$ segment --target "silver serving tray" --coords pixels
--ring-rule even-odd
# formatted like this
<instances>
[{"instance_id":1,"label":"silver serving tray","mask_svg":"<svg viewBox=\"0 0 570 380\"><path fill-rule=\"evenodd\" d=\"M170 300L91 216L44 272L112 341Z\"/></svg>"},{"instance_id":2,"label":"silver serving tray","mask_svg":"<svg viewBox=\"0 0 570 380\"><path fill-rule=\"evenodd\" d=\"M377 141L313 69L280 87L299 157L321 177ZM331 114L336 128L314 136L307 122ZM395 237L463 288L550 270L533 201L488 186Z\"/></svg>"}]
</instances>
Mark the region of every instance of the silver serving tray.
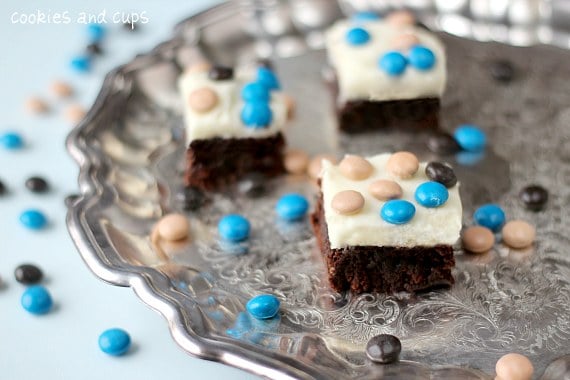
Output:
<instances>
[{"instance_id":1,"label":"silver serving tray","mask_svg":"<svg viewBox=\"0 0 570 380\"><path fill-rule=\"evenodd\" d=\"M359 378L446 379L491 379L497 358L510 351L522 352L534 362L537 378L556 379L568 374L570 361L570 241L568 235L570 190L570 93L567 82L570 75L570 52L547 46L519 48L493 43L480 43L442 34L449 56L449 86L443 101L443 127L450 130L459 123L473 122L485 127L492 144L483 156L461 155L444 158L457 168L465 211L464 224L470 224L474 207L491 201L503 205L509 218L524 218L537 225L538 237L534 247L520 252L498 244L487 255L471 256L456 249L455 287L418 295L340 294L330 290L307 221L289 225L276 220L272 209L280 194L296 190L312 198L317 188L304 178L288 176L267 183L267 195L253 199L242 192L247 182L222 194L209 194L207 203L197 211L188 213L192 226L192 240L183 243L153 245L149 237L154 223L165 213L183 210L179 199L184 148L183 125L175 83L180 68L203 56L228 64L252 62L257 56L273 55L285 89L298 99L297 117L287 132L289 145L316 152L372 154L403 149L415 151L422 160L440 159L425 148L426 135L392 132L347 137L336 134L328 91L321 78L325 57L322 47L322 29L341 14L334 2L318 9L319 24L307 9L278 29L271 12L296 12L279 2L268 8L240 2L222 4L177 25L173 38L107 75L98 98L82 123L68 136L67 147L80 166L80 197L69 209L67 221L71 236L88 267L102 280L118 286L131 286L141 300L163 315L176 342L191 355L224 363L273 379ZM216 222L222 214L235 211L246 214L254 224L250 246L225 246L216 240ZM403 341L402 362L386 366L372 365L364 356L366 340L379 333L393 333ZM267 292L277 295L283 303L279 318L266 323L248 319L243 306L252 295ZM546 212L526 212L517 199L518 190L530 183L540 183L552 192ZM494 83L488 72L488 61L499 57L511 60L516 66L516 79L507 86Z\"/></svg>"}]
</instances>

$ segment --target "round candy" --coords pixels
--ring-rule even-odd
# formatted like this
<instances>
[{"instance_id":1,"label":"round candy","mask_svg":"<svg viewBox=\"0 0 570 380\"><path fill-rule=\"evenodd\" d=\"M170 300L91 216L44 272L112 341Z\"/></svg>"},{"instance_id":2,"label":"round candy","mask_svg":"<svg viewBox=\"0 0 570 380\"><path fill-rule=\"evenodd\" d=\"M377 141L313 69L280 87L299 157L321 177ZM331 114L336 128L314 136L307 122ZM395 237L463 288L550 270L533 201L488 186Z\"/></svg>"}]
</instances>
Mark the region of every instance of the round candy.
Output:
<instances>
[{"instance_id":1,"label":"round candy","mask_svg":"<svg viewBox=\"0 0 570 380\"><path fill-rule=\"evenodd\" d=\"M98 24L90 24L87 26L87 30L90 40L96 42L101 41L105 34L105 29L102 25Z\"/></svg>"},{"instance_id":2,"label":"round candy","mask_svg":"<svg viewBox=\"0 0 570 380\"><path fill-rule=\"evenodd\" d=\"M253 82L246 84L243 88L241 92L241 96L244 101L249 102L253 102L257 101L262 102L268 102L270 99L270 95L269 88L260 82Z\"/></svg>"},{"instance_id":3,"label":"round candy","mask_svg":"<svg viewBox=\"0 0 570 380\"><path fill-rule=\"evenodd\" d=\"M31 177L26 180L25 185L29 190L35 193L43 193L47 191L49 187L49 186L46 180L40 177Z\"/></svg>"},{"instance_id":4,"label":"round candy","mask_svg":"<svg viewBox=\"0 0 570 380\"><path fill-rule=\"evenodd\" d=\"M419 169L419 161L413 153L402 151L403 152L398 152L391 155L386 164L386 170L393 175L400 178L405 179L413 177Z\"/></svg>"},{"instance_id":5,"label":"round candy","mask_svg":"<svg viewBox=\"0 0 570 380\"><path fill-rule=\"evenodd\" d=\"M290 149L285 153L284 160L284 165L287 172L294 174L301 174L305 173L309 163L309 155L305 152L301 150L297 149Z\"/></svg>"},{"instance_id":6,"label":"round candy","mask_svg":"<svg viewBox=\"0 0 570 380\"><path fill-rule=\"evenodd\" d=\"M493 246L495 242L495 238L493 232L485 227L477 226L473 226L464 230L462 234L462 239L463 247L468 251L475 253L483 253L489 251Z\"/></svg>"},{"instance_id":7,"label":"round candy","mask_svg":"<svg viewBox=\"0 0 570 380\"><path fill-rule=\"evenodd\" d=\"M351 18L353 21L360 22L372 21L380 19L380 17L377 13L368 11L363 11L361 12L357 12L352 15Z\"/></svg>"},{"instance_id":8,"label":"round candy","mask_svg":"<svg viewBox=\"0 0 570 380\"><path fill-rule=\"evenodd\" d=\"M411 33L401 34L396 36L390 41L390 45L393 49L400 50L407 50L416 45L420 42L417 36Z\"/></svg>"},{"instance_id":9,"label":"round candy","mask_svg":"<svg viewBox=\"0 0 570 380\"><path fill-rule=\"evenodd\" d=\"M66 98L72 95L73 93L73 88L67 83L62 81L56 80L50 85L50 91L51 91L53 95L57 96L59 98Z\"/></svg>"},{"instance_id":10,"label":"round candy","mask_svg":"<svg viewBox=\"0 0 570 380\"><path fill-rule=\"evenodd\" d=\"M482 151L485 147L486 143L486 135L481 129L474 125L465 124L460 126L456 129L454 133L454 137L457 142L461 148L467 151L472 152L478 152Z\"/></svg>"},{"instance_id":11,"label":"round candy","mask_svg":"<svg viewBox=\"0 0 570 380\"><path fill-rule=\"evenodd\" d=\"M76 71L82 73L88 72L90 70L91 66L91 62L90 57L82 55L72 58L72 59L70 63L71 67Z\"/></svg>"},{"instance_id":12,"label":"round candy","mask_svg":"<svg viewBox=\"0 0 570 380\"><path fill-rule=\"evenodd\" d=\"M342 215L351 215L360 212L364 206L365 200L361 193L357 191L351 190L344 190L346 191L341 191L335 194L331 202L331 207L337 212Z\"/></svg>"},{"instance_id":13,"label":"round candy","mask_svg":"<svg viewBox=\"0 0 570 380\"><path fill-rule=\"evenodd\" d=\"M100 55L104 52L103 51L100 44L96 42L95 42L87 45L86 50L88 54L93 55Z\"/></svg>"},{"instance_id":14,"label":"round candy","mask_svg":"<svg viewBox=\"0 0 570 380\"><path fill-rule=\"evenodd\" d=\"M131 339L129 335L125 330L118 328L114 328L106 330L100 334L98 341L99 346L102 351L107 354L114 356L118 356L122 355L126 353L130 347L131 343Z\"/></svg>"},{"instance_id":15,"label":"round candy","mask_svg":"<svg viewBox=\"0 0 570 380\"><path fill-rule=\"evenodd\" d=\"M264 102L253 102L245 104L242 110L241 115L242 122L248 127L253 128L265 128L271 124L273 115L271 110L268 104Z\"/></svg>"},{"instance_id":16,"label":"round candy","mask_svg":"<svg viewBox=\"0 0 570 380\"><path fill-rule=\"evenodd\" d=\"M14 150L19 149L23 147L23 140L21 136L17 133L13 132L7 132L1 135L0 136L0 142L3 147L10 150Z\"/></svg>"},{"instance_id":17,"label":"round candy","mask_svg":"<svg viewBox=\"0 0 570 380\"><path fill-rule=\"evenodd\" d=\"M38 114L45 113L49 111L49 107L46 102L42 99L38 97L33 96L33 97L28 98L25 103L25 107L28 112L34 114Z\"/></svg>"},{"instance_id":18,"label":"round candy","mask_svg":"<svg viewBox=\"0 0 570 380\"><path fill-rule=\"evenodd\" d=\"M449 166L445 164L438 162L430 162L426 167L425 172L426 176L431 180L443 184L445 187L450 188L454 186L457 182L457 178L455 174L453 169Z\"/></svg>"},{"instance_id":19,"label":"round candy","mask_svg":"<svg viewBox=\"0 0 570 380\"><path fill-rule=\"evenodd\" d=\"M520 249L525 248L529 246L534 242L536 235L536 231L534 227L528 223L524 221L520 220L512 220L505 224L502 230L502 234L503 242L507 245L513 248Z\"/></svg>"},{"instance_id":20,"label":"round candy","mask_svg":"<svg viewBox=\"0 0 570 380\"><path fill-rule=\"evenodd\" d=\"M401 352L401 342L397 337L387 334L381 334L371 338L368 342L366 348L366 354L369 359L374 362L384 364L392 363L397 361Z\"/></svg>"},{"instance_id":21,"label":"round candy","mask_svg":"<svg viewBox=\"0 0 570 380\"><path fill-rule=\"evenodd\" d=\"M265 294L254 297L247 302L246 308L250 315L257 319L268 319L273 317L277 314L279 310L280 304L279 300L274 295Z\"/></svg>"},{"instance_id":22,"label":"round candy","mask_svg":"<svg viewBox=\"0 0 570 380\"><path fill-rule=\"evenodd\" d=\"M66 120L73 125L76 125L85 117L86 113L85 109L80 105L76 104L72 104L67 107L64 114Z\"/></svg>"},{"instance_id":23,"label":"round candy","mask_svg":"<svg viewBox=\"0 0 570 380\"><path fill-rule=\"evenodd\" d=\"M374 168L369 161L364 158L360 156L354 155L346 155L339 164L339 169L342 174L346 177L350 179L358 181L363 180L369 177L373 173Z\"/></svg>"},{"instance_id":24,"label":"round candy","mask_svg":"<svg viewBox=\"0 0 570 380\"><path fill-rule=\"evenodd\" d=\"M32 264L22 264L17 267L14 272L15 279L20 283L26 285L35 284L41 281L43 277L43 273L40 268Z\"/></svg>"},{"instance_id":25,"label":"round candy","mask_svg":"<svg viewBox=\"0 0 570 380\"><path fill-rule=\"evenodd\" d=\"M293 221L298 220L304 217L308 210L309 204L305 197L299 194L293 193L282 196L278 201L276 205L276 211L280 218L289 221Z\"/></svg>"},{"instance_id":26,"label":"round candy","mask_svg":"<svg viewBox=\"0 0 570 380\"><path fill-rule=\"evenodd\" d=\"M416 19L414 15L410 12L405 10L395 11L390 13L386 18L386 22L394 25L401 26L413 25L416 23Z\"/></svg>"},{"instance_id":27,"label":"round candy","mask_svg":"<svg viewBox=\"0 0 570 380\"><path fill-rule=\"evenodd\" d=\"M403 195L403 191L400 185L394 181L390 180L380 179L370 183L368 189L371 194L377 199L383 201L399 198Z\"/></svg>"},{"instance_id":28,"label":"round candy","mask_svg":"<svg viewBox=\"0 0 570 380\"><path fill-rule=\"evenodd\" d=\"M436 58L433 52L429 48L420 45L416 45L411 48L408 54L408 58L410 65L417 69L417 70L424 71L430 70L435 64Z\"/></svg>"},{"instance_id":29,"label":"round candy","mask_svg":"<svg viewBox=\"0 0 570 380\"><path fill-rule=\"evenodd\" d=\"M360 27L354 27L349 30L346 34L346 40L348 44L356 46L365 44L370 40L370 36L369 34L364 28Z\"/></svg>"},{"instance_id":30,"label":"round candy","mask_svg":"<svg viewBox=\"0 0 570 380\"><path fill-rule=\"evenodd\" d=\"M504 60L498 60L491 62L490 67L489 66L491 76L498 82L506 84L512 81L514 74L514 70L513 66L510 61Z\"/></svg>"},{"instance_id":31,"label":"round candy","mask_svg":"<svg viewBox=\"0 0 570 380\"><path fill-rule=\"evenodd\" d=\"M27 288L24 292L21 298L21 304L24 309L29 312L33 314L39 315L48 313L52 307L53 303L50 293L48 292L46 288L40 285L35 285Z\"/></svg>"},{"instance_id":32,"label":"round candy","mask_svg":"<svg viewBox=\"0 0 570 380\"><path fill-rule=\"evenodd\" d=\"M20 216L20 222L26 227L30 229L37 230L41 229L47 225L47 220L44 214L37 210L31 209L23 212Z\"/></svg>"},{"instance_id":33,"label":"round candy","mask_svg":"<svg viewBox=\"0 0 570 380\"><path fill-rule=\"evenodd\" d=\"M423 206L429 208L434 208L439 207L446 203L449 196L447 188L439 182L430 181L423 183L416 188L415 194L415 198L418 203Z\"/></svg>"},{"instance_id":34,"label":"round candy","mask_svg":"<svg viewBox=\"0 0 570 380\"><path fill-rule=\"evenodd\" d=\"M4 195L7 191L6 187L2 181L0 181L0 195Z\"/></svg>"},{"instance_id":35,"label":"round candy","mask_svg":"<svg viewBox=\"0 0 570 380\"><path fill-rule=\"evenodd\" d=\"M496 380L531 380L534 370L533 366L529 359L521 354L513 353L509 353L500 358L497 362L495 367L496 373Z\"/></svg>"},{"instance_id":36,"label":"round candy","mask_svg":"<svg viewBox=\"0 0 570 380\"><path fill-rule=\"evenodd\" d=\"M322 168L322 161L324 160L328 161L332 163L336 163L336 156L329 154L320 154L313 157L310 162L308 168L308 173L310 177L314 179L318 179L320 175Z\"/></svg>"},{"instance_id":37,"label":"round candy","mask_svg":"<svg viewBox=\"0 0 570 380\"><path fill-rule=\"evenodd\" d=\"M506 217L504 212L498 205L492 204L488 204L480 207L475 211L473 217L476 224L483 226L488 228L494 232L498 232L505 222Z\"/></svg>"},{"instance_id":38,"label":"round candy","mask_svg":"<svg viewBox=\"0 0 570 380\"><path fill-rule=\"evenodd\" d=\"M452 154L458 152L461 148L457 142L454 137L447 133L438 133L429 137L427 141L427 146L429 150L435 153L444 155L447 154Z\"/></svg>"},{"instance_id":39,"label":"round candy","mask_svg":"<svg viewBox=\"0 0 570 380\"><path fill-rule=\"evenodd\" d=\"M381 212L381 216L383 220L389 223L398 225L407 223L412 219L415 214L415 208L413 204L407 201L403 200L388 200L382 207Z\"/></svg>"},{"instance_id":40,"label":"round candy","mask_svg":"<svg viewBox=\"0 0 570 380\"><path fill-rule=\"evenodd\" d=\"M545 205L548 200L548 191L541 186L537 185L531 185L522 189L519 195L520 198L528 210L539 211L543 209Z\"/></svg>"},{"instance_id":41,"label":"round candy","mask_svg":"<svg viewBox=\"0 0 570 380\"><path fill-rule=\"evenodd\" d=\"M216 92L210 88L206 87L202 87L191 92L188 97L188 104L190 108L198 113L204 113L208 112L214 108L218 103L218 96Z\"/></svg>"},{"instance_id":42,"label":"round candy","mask_svg":"<svg viewBox=\"0 0 570 380\"><path fill-rule=\"evenodd\" d=\"M218 226L218 230L220 235L223 239L235 242L243 241L249 237L250 229L250 224L248 220L244 217L240 215L236 214L230 214L225 216L219 221Z\"/></svg>"},{"instance_id":43,"label":"round candy","mask_svg":"<svg viewBox=\"0 0 570 380\"><path fill-rule=\"evenodd\" d=\"M234 71L233 68L229 67L219 66L214 66L209 70L208 75L209 79L217 81L228 80L232 79L234 75Z\"/></svg>"},{"instance_id":44,"label":"round candy","mask_svg":"<svg viewBox=\"0 0 570 380\"><path fill-rule=\"evenodd\" d=\"M257 71L257 81L262 84L267 88L271 90L277 90L281 88L279 81L276 76L272 70L266 67L259 67Z\"/></svg>"},{"instance_id":45,"label":"round candy","mask_svg":"<svg viewBox=\"0 0 570 380\"><path fill-rule=\"evenodd\" d=\"M158 222L156 227L159 235L162 239L169 241L175 241L184 239L188 237L189 233L190 225L188 220L186 216L181 214L170 214L161 218Z\"/></svg>"},{"instance_id":46,"label":"round candy","mask_svg":"<svg viewBox=\"0 0 570 380\"><path fill-rule=\"evenodd\" d=\"M389 76L394 76L392 77L400 76L405 70L408 63L407 59L400 52L396 51L392 51L384 54L381 58L379 62L380 68Z\"/></svg>"}]
</instances>

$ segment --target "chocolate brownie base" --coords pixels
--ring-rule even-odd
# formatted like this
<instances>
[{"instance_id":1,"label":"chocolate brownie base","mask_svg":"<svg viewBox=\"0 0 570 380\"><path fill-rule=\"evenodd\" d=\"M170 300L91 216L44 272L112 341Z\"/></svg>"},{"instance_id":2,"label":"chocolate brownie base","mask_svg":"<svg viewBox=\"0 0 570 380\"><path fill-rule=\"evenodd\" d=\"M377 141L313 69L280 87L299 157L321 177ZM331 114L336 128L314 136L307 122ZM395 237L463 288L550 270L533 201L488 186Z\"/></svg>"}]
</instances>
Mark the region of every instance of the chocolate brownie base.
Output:
<instances>
[{"instance_id":1,"label":"chocolate brownie base","mask_svg":"<svg viewBox=\"0 0 570 380\"><path fill-rule=\"evenodd\" d=\"M332 288L339 292L349 290L355 293L372 292L392 293L401 291L414 292L424 291L436 287L451 286L454 282L451 271L455 264L452 246L447 245L408 247L351 246L340 249L331 249L326 221L324 216L323 199L321 195L317 203L315 211L311 216L311 221L318 245L325 260L330 284Z\"/></svg>"},{"instance_id":2,"label":"chocolate brownie base","mask_svg":"<svg viewBox=\"0 0 570 380\"><path fill-rule=\"evenodd\" d=\"M184 178L186 186L209 191L219 190L238 181L243 176L248 173L257 172L269 178L284 173L283 156L285 142L282 133L266 138L231 138L227 139L217 138L195 140L191 142L187 151L186 169Z\"/></svg>"},{"instance_id":3,"label":"chocolate brownie base","mask_svg":"<svg viewBox=\"0 0 570 380\"><path fill-rule=\"evenodd\" d=\"M381 129L425 129L430 130L437 129L439 125L439 116L440 102L439 98L418 98L420 99L385 101L368 101L362 100L348 101L337 108L337 113L340 130L349 133L355 133Z\"/></svg>"}]
</instances>

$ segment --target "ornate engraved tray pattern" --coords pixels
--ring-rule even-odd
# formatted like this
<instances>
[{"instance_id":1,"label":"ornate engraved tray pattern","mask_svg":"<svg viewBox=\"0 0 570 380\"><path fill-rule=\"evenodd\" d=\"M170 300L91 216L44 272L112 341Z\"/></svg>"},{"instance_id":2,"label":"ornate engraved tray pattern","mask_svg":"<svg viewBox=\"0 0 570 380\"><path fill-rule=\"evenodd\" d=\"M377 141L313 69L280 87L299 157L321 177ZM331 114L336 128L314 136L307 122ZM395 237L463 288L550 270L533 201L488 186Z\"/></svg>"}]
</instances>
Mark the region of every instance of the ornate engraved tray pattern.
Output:
<instances>
[{"instance_id":1,"label":"ornate engraved tray pattern","mask_svg":"<svg viewBox=\"0 0 570 380\"><path fill-rule=\"evenodd\" d=\"M268 193L257 199L244 194L240 185L224 194L209 195L204 207L188 213L192 224L192 241L153 247L149 237L153 225L164 213L182 210L180 197L184 144L183 128L175 82L180 68L203 54L224 63L247 62L272 52L285 89L295 95L299 102L298 116L288 132L289 144L315 152L356 152L368 154L405 148L416 152L422 160L437 158L425 148L425 136L394 132L353 137L337 136L329 109L329 96L320 76L325 60L318 28L298 28L290 35L253 38L251 30L242 30L243 20L264 11L247 4L224 4L180 23L172 39L108 74L98 99L82 124L69 135L68 148L81 167L79 181L82 197L68 210L69 231L87 265L98 277L112 284L132 287L140 298L167 318L173 337L190 354L235 366L271 378L459 378L488 379L496 361L504 353L515 351L527 353L544 379L555 379L570 368L570 240L568 236L570 189L570 92L565 79L570 78L569 52L545 46L521 49L492 43L484 44L442 35L448 49L450 78L443 106L443 127L449 129L461 122L475 122L485 127L493 144L483 156L458 155L444 158L453 164L461 182L466 224L470 224L473 208L485 202L497 202L504 206L510 218L524 218L537 224L538 238L533 248L519 252L500 245L486 255L472 257L457 249L456 285L451 289L416 295L339 294L330 290L307 221L287 225L274 219L273 206L282 193L300 191L312 199L316 188L303 178L288 177L268 182ZM220 216L231 211L243 212L252 220L254 233L248 246L225 246L216 239L215 225ZM404 360L395 365L379 366L368 364L363 351L367 339L378 333L392 333L402 338ZM279 318L266 323L252 320L243 312L245 302L253 295L263 292L275 293L283 303ZM547 210L539 213L526 212L517 201L517 190L534 181L552 190ZM518 78L509 86L498 85L488 76L486 62L498 57L507 58L516 64ZM547 364L563 356L545 372Z\"/></svg>"}]
</instances>

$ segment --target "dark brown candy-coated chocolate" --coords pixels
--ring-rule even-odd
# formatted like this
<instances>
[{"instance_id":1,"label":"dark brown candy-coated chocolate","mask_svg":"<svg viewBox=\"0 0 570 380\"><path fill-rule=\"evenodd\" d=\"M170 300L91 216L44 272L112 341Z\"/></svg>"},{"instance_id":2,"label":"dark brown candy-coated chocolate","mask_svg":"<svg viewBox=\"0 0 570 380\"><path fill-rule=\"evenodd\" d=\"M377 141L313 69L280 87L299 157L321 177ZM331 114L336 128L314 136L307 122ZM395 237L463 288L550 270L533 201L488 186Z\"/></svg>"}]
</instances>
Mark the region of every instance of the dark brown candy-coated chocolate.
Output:
<instances>
[{"instance_id":1,"label":"dark brown candy-coated chocolate","mask_svg":"<svg viewBox=\"0 0 570 380\"><path fill-rule=\"evenodd\" d=\"M529 185L521 190L519 196L522 201L527 208L534 211L539 211L543 209L545 205L548 200L548 191L541 186L537 185Z\"/></svg>"},{"instance_id":2,"label":"dark brown candy-coated chocolate","mask_svg":"<svg viewBox=\"0 0 570 380\"><path fill-rule=\"evenodd\" d=\"M454 186L457 182L457 178L452 168L449 166L440 162L430 162L426 167L425 172L426 176L431 180L443 184L446 188L450 188Z\"/></svg>"},{"instance_id":3,"label":"dark brown candy-coated chocolate","mask_svg":"<svg viewBox=\"0 0 570 380\"><path fill-rule=\"evenodd\" d=\"M429 150L435 153L443 155L458 153L461 149L459 145L452 135L445 133L437 133L429 137L427 141L427 146Z\"/></svg>"},{"instance_id":4,"label":"dark brown candy-coated chocolate","mask_svg":"<svg viewBox=\"0 0 570 380\"><path fill-rule=\"evenodd\" d=\"M210 69L208 73L208 77L212 80L219 81L225 80L229 80L233 78L234 72L233 68L229 67L221 66L215 66Z\"/></svg>"}]
</instances>

